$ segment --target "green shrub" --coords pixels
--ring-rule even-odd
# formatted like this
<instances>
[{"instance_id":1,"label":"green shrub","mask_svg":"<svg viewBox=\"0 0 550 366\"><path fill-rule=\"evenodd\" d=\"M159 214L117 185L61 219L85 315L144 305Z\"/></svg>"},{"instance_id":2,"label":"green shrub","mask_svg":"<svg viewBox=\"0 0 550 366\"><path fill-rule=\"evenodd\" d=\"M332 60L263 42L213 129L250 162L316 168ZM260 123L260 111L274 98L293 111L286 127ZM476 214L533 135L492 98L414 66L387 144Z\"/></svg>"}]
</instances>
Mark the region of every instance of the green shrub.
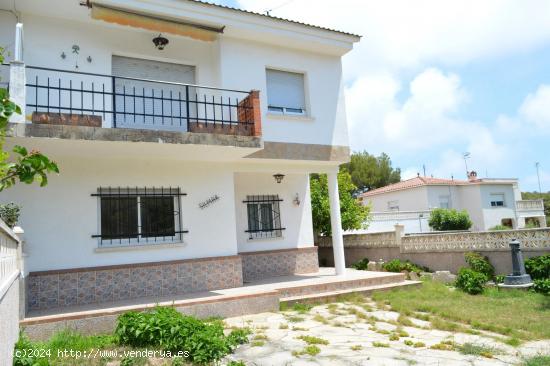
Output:
<instances>
[{"instance_id":1,"label":"green shrub","mask_svg":"<svg viewBox=\"0 0 550 366\"><path fill-rule=\"evenodd\" d=\"M470 229L473 223L472 222L467 211L463 210L462 211L458 211L454 209L449 209L437 208L431 211L429 222L430 227L437 231L460 230L466 230Z\"/></svg>"},{"instance_id":2,"label":"green shrub","mask_svg":"<svg viewBox=\"0 0 550 366\"><path fill-rule=\"evenodd\" d=\"M352 268L359 270L367 270L368 266L369 260L368 258L364 258L351 265Z\"/></svg>"},{"instance_id":3,"label":"green shrub","mask_svg":"<svg viewBox=\"0 0 550 366\"><path fill-rule=\"evenodd\" d=\"M393 259L382 266L385 271L392 272L400 272L405 270L409 272L414 272L419 273L424 271L428 273L429 269L412 263L408 260L404 262L398 259Z\"/></svg>"},{"instance_id":4,"label":"green shrub","mask_svg":"<svg viewBox=\"0 0 550 366\"><path fill-rule=\"evenodd\" d=\"M186 351L190 353L189 360L195 363L208 363L219 360L234 349L237 345L248 341L247 337L250 332L243 329L233 330L229 335L225 336L222 322L218 319L210 322L203 321L191 316L185 316L173 308L167 307L158 307L151 311L145 312L129 312L119 316L115 333L118 343L134 347L157 347L169 351Z\"/></svg>"},{"instance_id":5,"label":"green shrub","mask_svg":"<svg viewBox=\"0 0 550 366\"><path fill-rule=\"evenodd\" d=\"M12 202L13 203L0 204L0 218L12 229L18 222L20 214L21 206L18 205Z\"/></svg>"},{"instance_id":6,"label":"green shrub","mask_svg":"<svg viewBox=\"0 0 550 366\"><path fill-rule=\"evenodd\" d=\"M548 279L537 279L533 280L533 290L536 292L547 295L550 295L550 278L546 278Z\"/></svg>"},{"instance_id":7,"label":"green shrub","mask_svg":"<svg viewBox=\"0 0 550 366\"><path fill-rule=\"evenodd\" d=\"M495 270L494 266L490 262L488 256L483 256L479 253L475 252L466 252L465 255L465 260L472 270L483 274L489 279L494 279Z\"/></svg>"},{"instance_id":8,"label":"green shrub","mask_svg":"<svg viewBox=\"0 0 550 366\"><path fill-rule=\"evenodd\" d=\"M488 229L491 231L496 231L509 230L513 229L508 226L502 225L497 225Z\"/></svg>"},{"instance_id":9,"label":"green shrub","mask_svg":"<svg viewBox=\"0 0 550 366\"><path fill-rule=\"evenodd\" d=\"M525 266L526 272L530 275L532 279L546 279L550 278L550 254L546 254L548 255L544 255L530 258L525 261Z\"/></svg>"},{"instance_id":10,"label":"green shrub","mask_svg":"<svg viewBox=\"0 0 550 366\"><path fill-rule=\"evenodd\" d=\"M482 293L484 289L485 284L487 281L487 277L483 273L477 272L471 269L467 268L461 268L458 273L455 285L456 287L469 294L473 295Z\"/></svg>"}]
</instances>

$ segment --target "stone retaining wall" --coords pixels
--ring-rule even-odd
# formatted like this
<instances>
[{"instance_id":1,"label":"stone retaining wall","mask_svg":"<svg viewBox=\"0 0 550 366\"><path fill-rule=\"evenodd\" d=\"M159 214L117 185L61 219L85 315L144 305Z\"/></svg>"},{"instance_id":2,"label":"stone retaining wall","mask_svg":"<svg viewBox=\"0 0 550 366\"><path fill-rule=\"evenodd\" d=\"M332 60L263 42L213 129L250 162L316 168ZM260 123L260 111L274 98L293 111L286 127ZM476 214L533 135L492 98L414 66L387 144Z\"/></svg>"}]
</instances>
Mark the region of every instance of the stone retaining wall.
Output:
<instances>
[{"instance_id":1,"label":"stone retaining wall","mask_svg":"<svg viewBox=\"0 0 550 366\"><path fill-rule=\"evenodd\" d=\"M460 267L466 266L464 254L471 251L479 252L488 257L498 274L509 274L512 270L511 257L508 243L513 239L518 239L521 243L522 251L526 259L535 256L550 254L550 228L478 232L458 232L403 235L400 225L396 225L396 231L370 234L350 234L344 236L344 242L346 265L348 266L364 258L376 261L381 260L388 261L394 259L409 260L414 263L425 266L433 270L447 270L456 273ZM318 240L320 262L324 265L333 266L332 246L330 238L325 237Z\"/></svg>"}]
</instances>

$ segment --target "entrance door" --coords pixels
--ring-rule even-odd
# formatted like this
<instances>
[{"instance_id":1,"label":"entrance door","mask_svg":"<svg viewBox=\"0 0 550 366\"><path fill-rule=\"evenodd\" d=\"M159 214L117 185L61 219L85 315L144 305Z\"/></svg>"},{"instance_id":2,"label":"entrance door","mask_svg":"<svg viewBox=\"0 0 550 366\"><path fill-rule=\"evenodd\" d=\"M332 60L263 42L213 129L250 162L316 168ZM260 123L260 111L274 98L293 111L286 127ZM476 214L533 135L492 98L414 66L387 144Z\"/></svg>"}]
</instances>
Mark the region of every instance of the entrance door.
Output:
<instances>
[{"instance_id":1,"label":"entrance door","mask_svg":"<svg viewBox=\"0 0 550 366\"><path fill-rule=\"evenodd\" d=\"M186 96L185 86L146 81L115 78L115 87L116 127L176 131L187 131L187 117L188 113L185 102ZM112 75L116 76L170 82L175 82L187 84L195 84L195 67L191 66L171 63L117 56L112 57ZM189 94L193 95L196 91L190 87ZM196 114L191 111L192 116Z\"/></svg>"}]
</instances>

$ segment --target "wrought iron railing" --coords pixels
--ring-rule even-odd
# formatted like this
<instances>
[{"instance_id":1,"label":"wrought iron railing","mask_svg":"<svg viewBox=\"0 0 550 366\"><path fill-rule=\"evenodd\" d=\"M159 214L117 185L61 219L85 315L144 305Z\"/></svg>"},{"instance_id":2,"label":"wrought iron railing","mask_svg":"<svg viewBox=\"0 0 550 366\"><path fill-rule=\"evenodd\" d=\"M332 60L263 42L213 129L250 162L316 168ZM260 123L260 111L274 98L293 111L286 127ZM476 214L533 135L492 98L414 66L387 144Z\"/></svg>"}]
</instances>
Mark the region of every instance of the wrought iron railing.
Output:
<instances>
[{"instance_id":1,"label":"wrought iron railing","mask_svg":"<svg viewBox=\"0 0 550 366\"><path fill-rule=\"evenodd\" d=\"M240 135L253 135L254 123L253 105L251 101L251 92L164 81L47 68L43 67L27 66L27 92L26 113L31 114L33 122L56 124L76 124L100 127L150 129L156 130L190 132L207 132Z\"/></svg>"}]
</instances>

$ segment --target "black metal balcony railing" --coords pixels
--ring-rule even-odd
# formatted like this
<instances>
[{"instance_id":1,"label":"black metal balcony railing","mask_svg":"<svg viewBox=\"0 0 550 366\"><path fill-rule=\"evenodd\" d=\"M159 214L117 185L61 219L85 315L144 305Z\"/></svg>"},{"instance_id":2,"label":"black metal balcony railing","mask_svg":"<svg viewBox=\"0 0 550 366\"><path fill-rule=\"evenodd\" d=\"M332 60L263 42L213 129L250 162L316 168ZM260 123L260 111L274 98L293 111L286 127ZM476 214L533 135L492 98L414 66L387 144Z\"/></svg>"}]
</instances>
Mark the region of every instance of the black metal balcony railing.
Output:
<instances>
[{"instance_id":1,"label":"black metal balcony railing","mask_svg":"<svg viewBox=\"0 0 550 366\"><path fill-rule=\"evenodd\" d=\"M56 124L74 124L118 128L133 128L172 131L207 132L217 132L226 134L253 135L254 123L253 106L250 102L250 92L163 81L54 69L41 67L27 66L27 91L26 114L32 114L32 122Z\"/></svg>"}]
</instances>

